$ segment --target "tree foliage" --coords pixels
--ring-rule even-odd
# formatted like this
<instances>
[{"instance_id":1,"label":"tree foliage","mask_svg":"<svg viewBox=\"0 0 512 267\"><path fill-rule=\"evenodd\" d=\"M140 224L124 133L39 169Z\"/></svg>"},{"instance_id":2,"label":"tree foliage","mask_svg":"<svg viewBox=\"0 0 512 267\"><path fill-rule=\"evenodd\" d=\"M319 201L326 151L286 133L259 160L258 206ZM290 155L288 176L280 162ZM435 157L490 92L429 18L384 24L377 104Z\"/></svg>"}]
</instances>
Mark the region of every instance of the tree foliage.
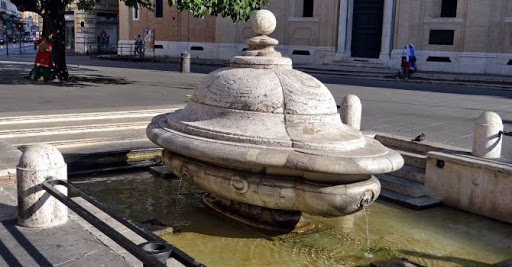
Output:
<instances>
[{"instance_id":1,"label":"tree foliage","mask_svg":"<svg viewBox=\"0 0 512 267\"><path fill-rule=\"evenodd\" d=\"M168 0L169 5L172 6L176 5L178 11L188 10L196 17L202 18L206 15L219 16L230 18L235 22L243 22L247 21L253 12L262 8L269 3L269 0ZM152 0L123 0L127 6L131 7L142 6L151 9L152 7Z\"/></svg>"},{"instance_id":2,"label":"tree foliage","mask_svg":"<svg viewBox=\"0 0 512 267\"><path fill-rule=\"evenodd\" d=\"M65 57L65 21L64 14L67 7L74 1L79 9L89 11L93 9L102 0L11 0L14 5L21 11L30 11L35 12L43 17L43 34L47 35L51 33L54 37L54 49L55 58L54 65L58 76L61 80L68 78L68 74ZM188 10L196 17L202 18L206 15L227 17L231 18L234 22L243 22L247 21L252 13L268 4L269 0L167 0L170 6L177 6L178 11ZM128 7L141 7L153 10L153 0L122 0Z\"/></svg>"}]
</instances>

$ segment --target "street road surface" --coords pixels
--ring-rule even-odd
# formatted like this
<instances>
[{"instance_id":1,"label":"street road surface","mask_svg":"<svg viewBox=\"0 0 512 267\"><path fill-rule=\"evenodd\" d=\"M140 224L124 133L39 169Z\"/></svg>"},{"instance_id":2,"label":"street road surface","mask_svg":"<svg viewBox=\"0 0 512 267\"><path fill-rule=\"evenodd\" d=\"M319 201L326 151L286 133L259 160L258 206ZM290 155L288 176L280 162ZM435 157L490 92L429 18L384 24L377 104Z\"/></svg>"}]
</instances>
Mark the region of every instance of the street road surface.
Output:
<instances>
[{"instance_id":1,"label":"street road surface","mask_svg":"<svg viewBox=\"0 0 512 267\"><path fill-rule=\"evenodd\" d=\"M73 113L87 111L130 110L150 108L164 108L174 104L187 104L194 89L206 74L220 66L192 66L192 70L199 73L185 74L178 73L179 65L170 63L130 62L99 60L92 60L87 57L75 56L68 57L72 80L66 84L53 83L41 84L23 79L32 66L33 56L8 57L2 56L0 62L0 115L25 114ZM314 75L330 89L338 104L346 94L356 94L361 98L363 105L362 129L397 134L412 138L424 132L427 140L468 148L472 145L473 122L483 111L495 111L503 118L506 129L512 130L512 91L504 89L497 89L481 87L467 87L452 85L346 78L333 75Z\"/></svg>"}]
</instances>

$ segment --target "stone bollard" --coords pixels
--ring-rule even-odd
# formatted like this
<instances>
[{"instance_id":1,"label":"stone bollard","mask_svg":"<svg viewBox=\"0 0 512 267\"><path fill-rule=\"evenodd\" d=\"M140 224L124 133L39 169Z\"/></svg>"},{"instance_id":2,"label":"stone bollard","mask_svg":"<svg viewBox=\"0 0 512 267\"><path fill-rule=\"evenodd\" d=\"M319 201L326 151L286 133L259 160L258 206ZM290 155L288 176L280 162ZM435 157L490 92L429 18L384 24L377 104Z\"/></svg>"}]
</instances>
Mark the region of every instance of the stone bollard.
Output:
<instances>
[{"instance_id":1,"label":"stone bollard","mask_svg":"<svg viewBox=\"0 0 512 267\"><path fill-rule=\"evenodd\" d=\"M341 117L343 123L357 130L360 130L361 123L362 105L360 99L356 95L350 94L344 97L342 101L340 113Z\"/></svg>"},{"instance_id":2,"label":"stone bollard","mask_svg":"<svg viewBox=\"0 0 512 267\"><path fill-rule=\"evenodd\" d=\"M493 112L484 112L476 121L474 127L474 133L472 154L479 157L486 158L499 158L501 155L502 137L499 131L503 131L503 126L502 121L499 115Z\"/></svg>"},{"instance_id":3,"label":"stone bollard","mask_svg":"<svg viewBox=\"0 0 512 267\"><path fill-rule=\"evenodd\" d=\"M190 53L189 53L185 51L181 53L181 67L180 72L183 73L190 73Z\"/></svg>"},{"instance_id":4,"label":"stone bollard","mask_svg":"<svg viewBox=\"0 0 512 267\"><path fill-rule=\"evenodd\" d=\"M31 228L46 228L55 226L64 223L68 220L68 208L63 204L52 196L42 188L42 182L56 179L67 180L67 166L64 161L62 154L55 148L46 144L39 144L28 147L21 157L17 167L18 218L18 225ZM60 185L55 187L67 196L67 187Z\"/></svg>"}]
</instances>

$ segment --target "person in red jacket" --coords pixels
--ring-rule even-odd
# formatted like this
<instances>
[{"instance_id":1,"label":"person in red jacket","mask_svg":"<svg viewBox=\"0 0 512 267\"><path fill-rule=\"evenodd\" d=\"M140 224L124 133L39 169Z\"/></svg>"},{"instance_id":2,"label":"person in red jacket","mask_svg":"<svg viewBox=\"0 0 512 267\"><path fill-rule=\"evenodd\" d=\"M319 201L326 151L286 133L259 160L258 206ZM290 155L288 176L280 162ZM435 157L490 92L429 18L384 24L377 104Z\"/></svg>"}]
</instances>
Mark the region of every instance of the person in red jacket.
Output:
<instances>
[{"instance_id":1,"label":"person in red jacket","mask_svg":"<svg viewBox=\"0 0 512 267\"><path fill-rule=\"evenodd\" d=\"M39 44L35 59L34 80L38 81L42 75L46 83L49 79L50 75L51 59L52 43L43 35Z\"/></svg>"}]
</instances>

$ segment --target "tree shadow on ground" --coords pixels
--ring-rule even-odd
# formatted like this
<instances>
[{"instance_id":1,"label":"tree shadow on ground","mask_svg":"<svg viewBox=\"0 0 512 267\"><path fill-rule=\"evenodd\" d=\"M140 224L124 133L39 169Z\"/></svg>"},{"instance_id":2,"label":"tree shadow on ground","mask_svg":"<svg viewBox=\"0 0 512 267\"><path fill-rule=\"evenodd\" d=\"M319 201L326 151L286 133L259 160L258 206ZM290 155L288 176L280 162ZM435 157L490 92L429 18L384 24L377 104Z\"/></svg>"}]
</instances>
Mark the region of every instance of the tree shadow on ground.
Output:
<instances>
[{"instance_id":1,"label":"tree shadow on ground","mask_svg":"<svg viewBox=\"0 0 512 267\"><path fill-rule=\"evenodd\" d=\"M456 94L463 95L488 96L498 97L499 98L512 99L512 90L495 86L488 86L451 84L431 81L432 82L397 81L390 79L383 80L358 78L336 75L314 74L310 74L323 83L328 84L347 85L369 87L377 89L393 89L409 91Z\"/></svg>"},{"instance_id":2,"label":"tree shadow on ground","mask_svg":"<svg viewBox=\"0 0 512 267\"><path fill-rule=\"evenodd\" d=\"M101 85L122 85L133 84L133 82L129 81L122 77L109 76L101 73L97 70L84 68L69 67L70 77L68 81L60 81L57 79L47 82L36 81L28 78L28 74L33 66L29 64L4 63L1 67L0 76L0 85L24 85L47 86L70 87L87 87Z\"/></svg>"}]
</instances>

